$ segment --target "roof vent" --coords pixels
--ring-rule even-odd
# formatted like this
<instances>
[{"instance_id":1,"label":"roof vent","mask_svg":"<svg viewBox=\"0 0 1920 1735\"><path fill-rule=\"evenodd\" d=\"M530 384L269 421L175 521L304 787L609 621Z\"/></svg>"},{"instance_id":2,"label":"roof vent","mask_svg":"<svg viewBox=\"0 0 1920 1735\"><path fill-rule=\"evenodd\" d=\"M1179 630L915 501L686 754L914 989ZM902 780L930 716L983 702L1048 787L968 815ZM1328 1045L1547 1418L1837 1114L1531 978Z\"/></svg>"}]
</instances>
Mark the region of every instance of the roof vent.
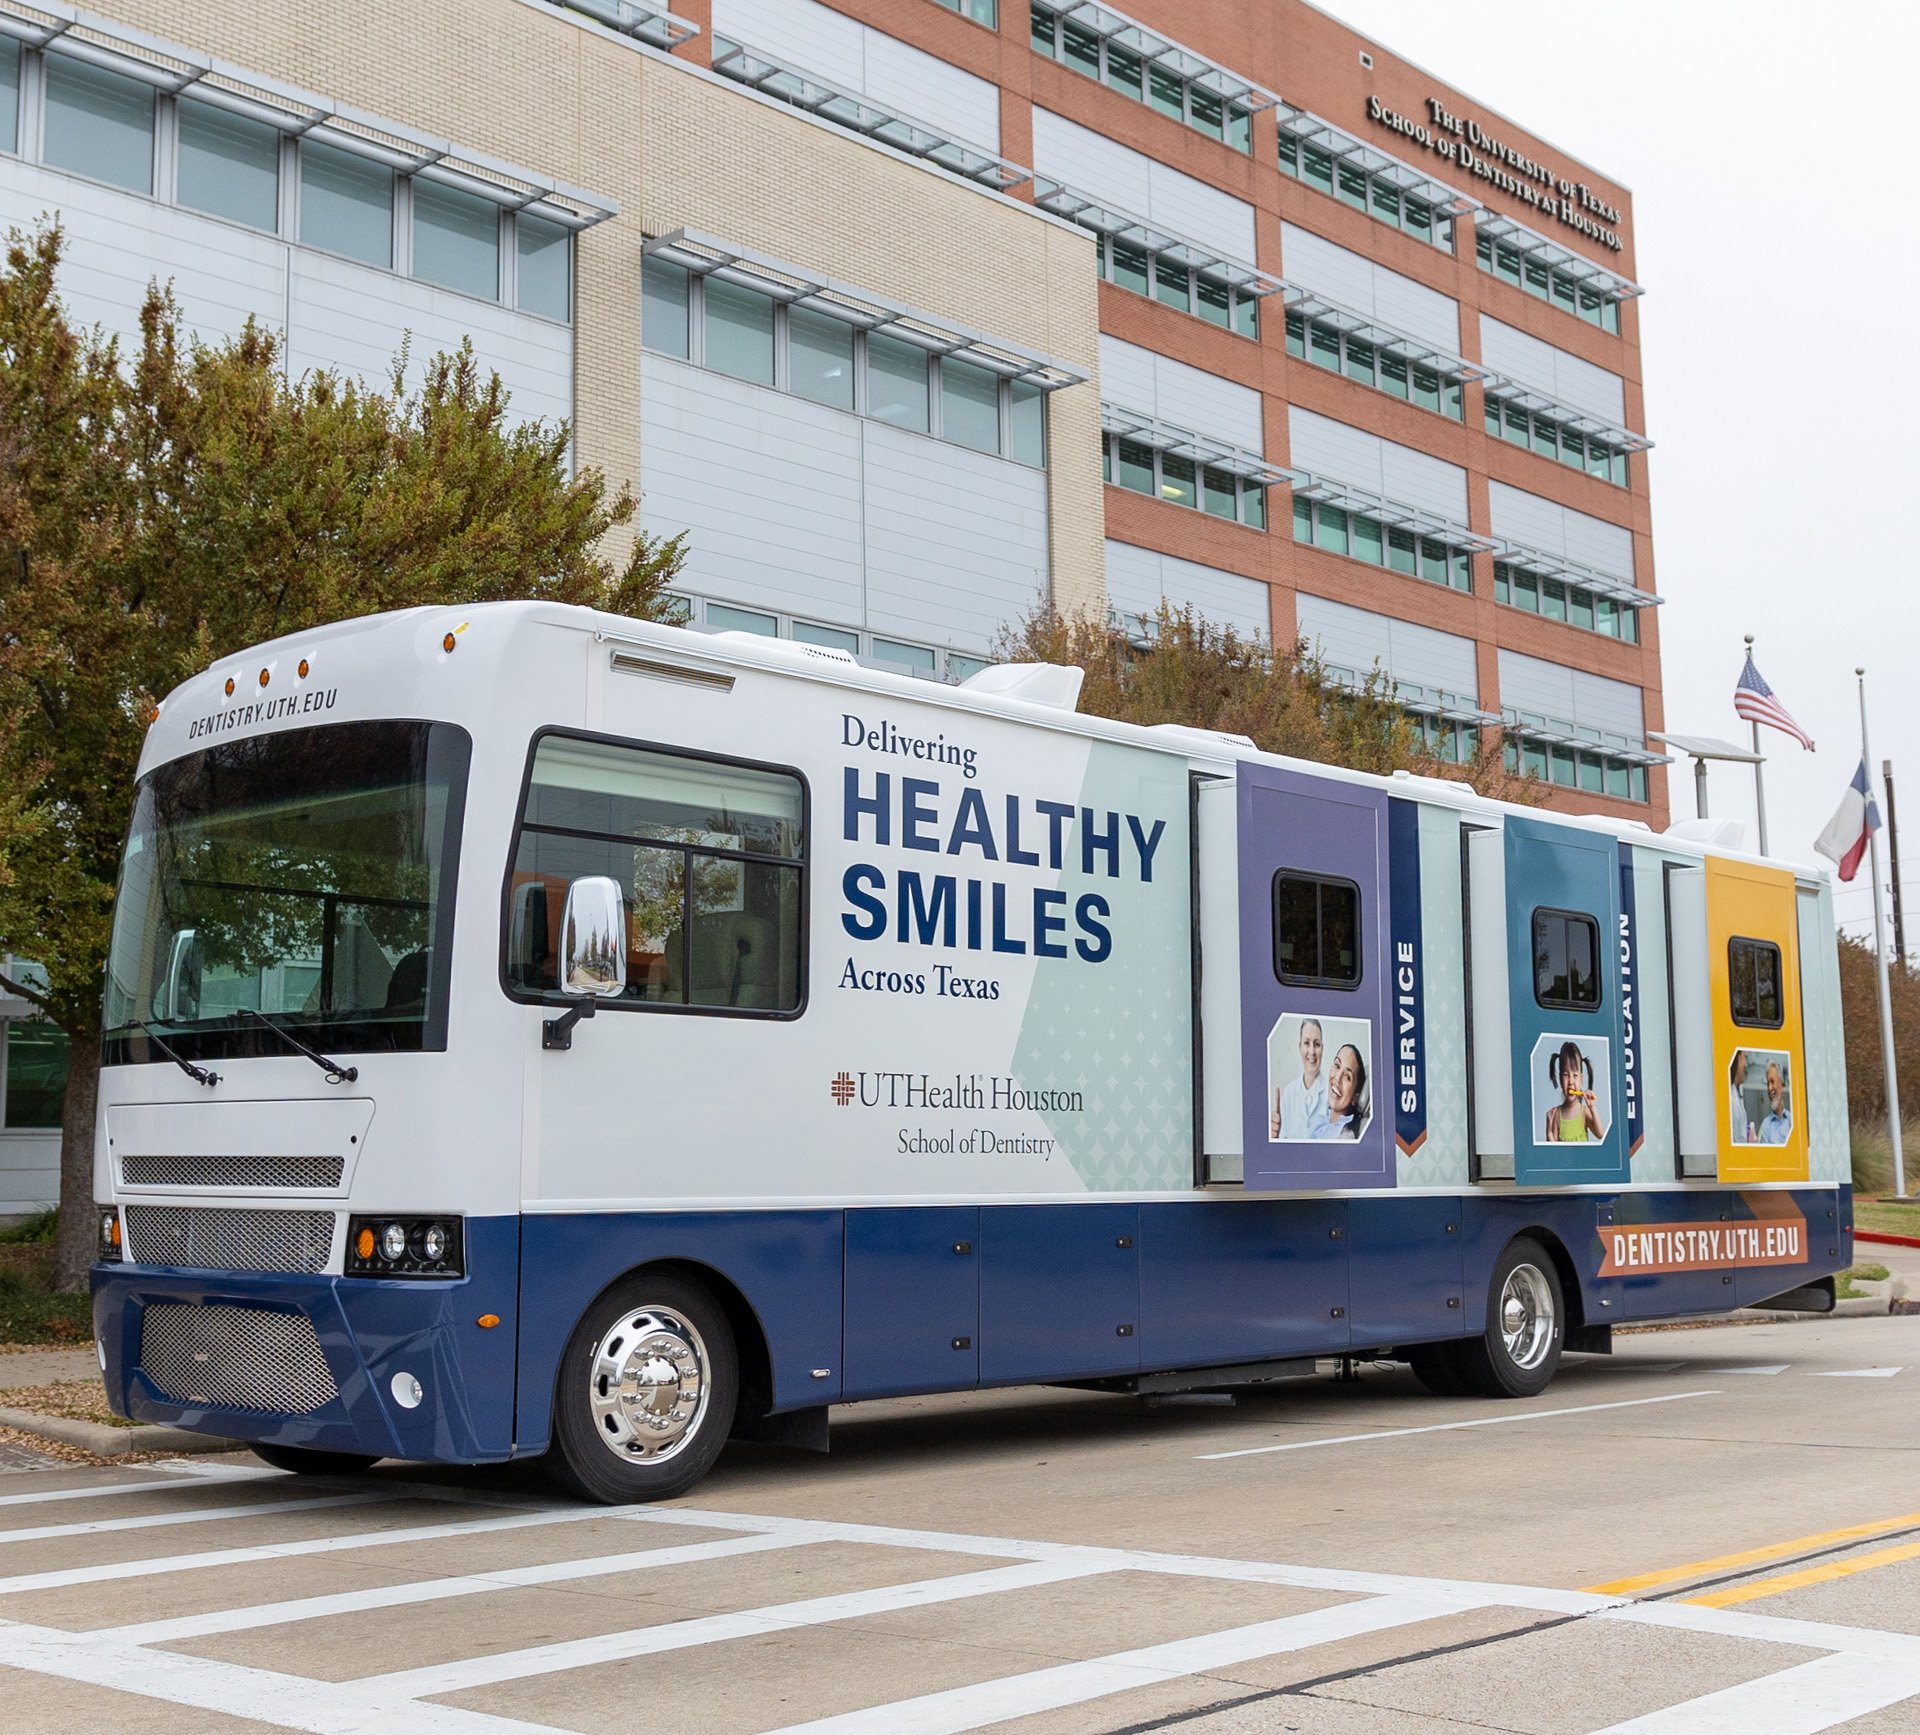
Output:
<instances>
[{"instance_id":1,"label":"roof vent","mask_svg":"<svg viewBox=\"0 0 1920 1735\"><path fill-rule=\"evenodd\" d=\"M805 660L818 660L849 667L859 667L856 657L842 649L774 638L769 635L736 629L725 629L705 636L718 640L735 642Z\"/></svg>"},{"instance_id":2,"label":"roof vent","mask_svg":"<svg viewBox=\"0 0 1920 1735\"><path fill-rule=\"evenodd\" d=\"M1253 738L1243 734L1205 729L1187 725L1163 723L1148 726L1149 733L1189 742L1202 749L1217 751L1228 748L1258 750Z\"/></svg>"},{"instance_id":3,"label":"roof vent","mask_svg":"<svg viewBox=\"0 0 1920 1735\"><path fill-rule=\"evenodd\" d=\"M1085 672L1078 667L1036 663L1008 663L989 666L962 682L962 689L968 692L1020 699L1030 703L1067 711L1075 711Z\"/></svg>"},{"instance_id":4,"label":"roof vent","mask_svg":"<svg viewBox=\"0 0 1920 1735\"><path fill-rule=\"evenodd\" d=\"M1728 851L1744 853L1748 848L1745 823L1739 819L1703 817L1676 821L1668 826L1665 835L1676 840L1693 842Z\"/></svg>"}]
</instances>

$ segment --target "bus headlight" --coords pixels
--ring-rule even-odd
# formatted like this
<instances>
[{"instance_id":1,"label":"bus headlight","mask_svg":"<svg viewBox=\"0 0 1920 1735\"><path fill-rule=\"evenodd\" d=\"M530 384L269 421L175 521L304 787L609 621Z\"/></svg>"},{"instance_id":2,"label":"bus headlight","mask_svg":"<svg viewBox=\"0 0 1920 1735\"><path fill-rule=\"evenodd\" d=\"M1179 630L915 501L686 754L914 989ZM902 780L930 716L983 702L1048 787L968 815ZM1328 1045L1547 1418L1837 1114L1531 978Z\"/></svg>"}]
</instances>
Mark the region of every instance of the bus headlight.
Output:
<instances>
[{"instance_id":1,"label":"bus headlight","mask_svg":"<svg viewBox=\"0 0 1920 1735\"><path fill-rule=\"evenodd\" d=\"M345 1264L345 1275L384 1278L457 1278L464 1275L462 1221L459 1217L355 1216L349 1218Z\"/></svg>"},{"instance_id":2,"label":"bus headlight","mask_svg":"<svg viewBox=\"0 0 1920 1735\"><path fill-rule=\"evenodd\" d=\"M102 1261L118 1262L122 1260L122 1239L119 1215L116 1209L102 1210L99 1226L99 1256Z\"/></svg>"}]
</instances>

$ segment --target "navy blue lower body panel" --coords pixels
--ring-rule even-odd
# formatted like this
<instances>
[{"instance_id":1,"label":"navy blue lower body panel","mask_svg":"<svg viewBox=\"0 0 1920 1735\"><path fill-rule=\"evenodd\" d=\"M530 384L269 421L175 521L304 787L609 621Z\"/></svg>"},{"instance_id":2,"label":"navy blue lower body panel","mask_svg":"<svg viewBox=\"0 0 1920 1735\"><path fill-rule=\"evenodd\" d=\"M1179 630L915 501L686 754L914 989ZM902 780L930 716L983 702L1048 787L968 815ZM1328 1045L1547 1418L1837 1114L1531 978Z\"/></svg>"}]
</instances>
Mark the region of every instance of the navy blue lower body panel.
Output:
<instances>
[{"instance_id":1,"label":"navy blue lower body panel","mask_svg":"<svg viewBox=\"0 0 1920 1735\"><path fill-rule=\"evenodd\" d=\"M119 1414L228 1438L417 1460L479 1462L506 1459L514 1453L515 1345L511 1322L517 1310L519 1218L469 1218L464 1226L468 1276L456 1281L391 1281L99 1264L92 1271L93 1309L109 1401ZM143 1322L149 1307L221 1306L297 1316L309 1322L338 1394L309 1412L297 1415L194 1401L193 1392L165 1393L139 1365ZM421 1402L409 1409L394 1400L393 1380L410 1374L422 1388ZM271 1328L257 1334L261 1342L284 1343L287 1336ZM477 1323L483 1312L500 1316L501 1325L488 1330ZM233 1326L244 1337L246 1321Z\"/></svg>"},{"instance_id":2,"label":"navy blue lower body panel","mask_svg":"<svg viewBox=\"0 0 1920 1735\"><path fill-rule=\"evenodd\" d=\"M1517 1235L1542 1240L1563 1272L1572 1316L1592 1325L1732 1309L1803 1285L1851 1263L1851 1195L1847 1189L1808 1189L1270 1200L1237 1198L768 1211L611 1213L468 1220L465 1280L415 1283L96 1266L95 1315L112 1403L124 1414L234 1438L415 1459L475 1462L541 1452L548 1443L556 1373L565 1345L594 1299L636 1266L670 1262L714 1288L750 1341L741 1359L776 1411L906 1393L1093 1378L1392 1348L1480 1333L1499 1256ZM220 1407L165 1393L139 1366L144 1311L167 1304L215 1304L296 1314L310 1321L339 1394L302 1416ZM392 1395L400 1372L421 1382L423 1402L406 1409Z\"/></svg>"}]
</instances>

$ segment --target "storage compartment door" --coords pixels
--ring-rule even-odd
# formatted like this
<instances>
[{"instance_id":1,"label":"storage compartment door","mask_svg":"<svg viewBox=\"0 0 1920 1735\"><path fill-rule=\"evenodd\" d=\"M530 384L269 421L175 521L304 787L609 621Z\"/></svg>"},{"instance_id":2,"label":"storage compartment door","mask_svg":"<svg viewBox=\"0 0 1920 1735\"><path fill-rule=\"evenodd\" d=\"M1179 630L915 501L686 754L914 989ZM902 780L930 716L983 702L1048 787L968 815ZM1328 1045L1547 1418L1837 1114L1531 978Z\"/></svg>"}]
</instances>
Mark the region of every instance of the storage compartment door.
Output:
<instances>
[{"instance_id":1,"label":"storage compartment door","mask_svg":"<svg viewBox=\"0 0 1920 1735\"><path fill-rule=\"evenodd\" d=\"M1617 842L1610 837L1530 818L1510 818L1505 825L1516 1183L1523 1185L1625 1183L1630 1175L1618 971L1619 871Z\"/></svg>"},{"instance_id":2,"label":"storage compartment door","mask_svg":"<svg viewBox=\"0 0 1920 1735\"><path fill-rule=\"evenodd\" d=\"M980 1208L980 1378L983 1383L1037 1382L1132 1372L1139 1368L1139 1207L1132 1205L1079 1203L984 1207Z\"/></svg>"},{"instance_id":3,"label":"storage compartment door","mask_svg":"<svg viewBox=\"0 0 1920 1735\"><path fill-rule=\"evenodd\" d=\"M851 1398L959 1389L978 1383L979 1210L976 1206L850 1209L845 1220L843 1396Z\"/></svg>"},{"instance_id":4,"label":"storage compartment door","mask_svg":"<svg viewBox=\"0 0 1920 1735\"><path fill-rule=\"evenodd\" d=\"M1395 1180L1387 798L1383 793L1301 773L1243 763L1238 768L1239 822L1242 1110L1246 1187L1271 1190L1392 1186Z\"/></svg>"}]
</instances>

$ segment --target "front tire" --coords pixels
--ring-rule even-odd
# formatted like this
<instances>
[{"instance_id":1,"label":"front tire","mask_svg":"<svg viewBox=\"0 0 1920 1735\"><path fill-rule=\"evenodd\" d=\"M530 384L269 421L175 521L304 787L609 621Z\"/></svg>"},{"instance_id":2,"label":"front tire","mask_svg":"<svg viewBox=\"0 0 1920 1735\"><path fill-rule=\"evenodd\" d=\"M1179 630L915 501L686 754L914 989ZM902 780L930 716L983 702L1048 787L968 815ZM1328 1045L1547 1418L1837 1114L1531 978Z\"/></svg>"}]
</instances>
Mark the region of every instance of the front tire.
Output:
<instances>
[{"instance_id":1,"label":"front tire","mask_svg":"<svg viewBox=\"0 0 1920 1735\"><path fill-rule=\"evenodd\" d=\"M254 1454L272 1467L296 1474L320 1476L360 1475L378 1460L372 1455L254 1442L250 1446Z\"/></svg>"},{"instance_id":2,"label":"front tire","mask_svg":"<svg viewBox=\"0 0 1920 1735\"><path fill-rule=\"evenodd\" d=\"M561 1482L581 1497L606 1504L632 1504L671 1498L693 1486L709 1470L729 1436L737 1399L739 1362L725 1312L702 1285L670 1273L642 1271L622 1281L595 1302L575 1329L562 1358L556 1388L551 1469Z\"/></svg>"},{"instance_id":3,"label":"front tire","mask_svg":"<svg viewBox=\"0 0 1920 1735\"><path fill-rule=\"evenodd\" d=\"M1558 1368L1565 1337L1565 1300L1555 1264L1540 1242L1524 1235L1513 1240L1502 1253L1491 1275L1486 1326L1480 1337L1463 1340L1457 1347L1454 1366L1467 1391L1490 1398L1532 1397L1545 1390Z\"/></svg>"}]
</instances>

